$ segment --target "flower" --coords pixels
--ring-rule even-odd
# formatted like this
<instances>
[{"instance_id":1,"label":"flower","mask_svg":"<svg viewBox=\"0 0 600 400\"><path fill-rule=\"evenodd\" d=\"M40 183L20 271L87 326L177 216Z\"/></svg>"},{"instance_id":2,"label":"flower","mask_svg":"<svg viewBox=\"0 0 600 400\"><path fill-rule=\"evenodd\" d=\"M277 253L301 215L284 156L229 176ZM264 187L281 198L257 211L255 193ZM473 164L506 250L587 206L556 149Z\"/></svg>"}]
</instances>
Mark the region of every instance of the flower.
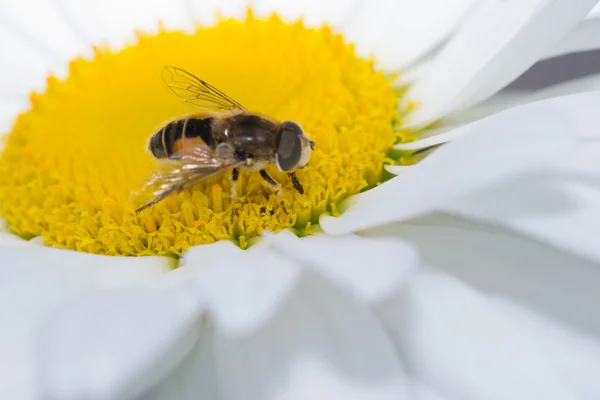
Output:
<instances>
[{"instance_id":1,"label":"flower","mask_svg":"<svg viewBox=\"0 0 600 400\"><path fill-rule=\"evenodd\" d=\"M244 252L228 241L195 247L183 254L183 266L172 271L172 260L164 257L127 258L98 256L32 245L6 233L2 235L1 297L3 329L0 334L2 377L0 393L9 398L196 398L376 398L586 398L597 392L599 322L588 310L598 299L597 249L593 242L596 190L597 117L594 112L599 93L591 92L530 104L449 131L445 138L465 136L442 147L416 166L390 169L400 176L349 200L350 204L338 219L321 217L324 233L301 239L286 231L266 235ZM423 102L410 123L419 125L488 97L547 51L591 8L594 2L480 2L468 15L431 67L408 92ZM347 36L357 35L358 46L373 47L389 68L405 65L410 58L391 48L391 29L405 29L387 9L378 26L388 23L390 29L366 30L383 9L358 4L348 16ZM432 28L427 43L434 46L445 39L471 2L466 1L450 11L427 7L448 23ZM61 14L60 26L90 33L94 30L74 17L82 5L43 13L46 23ZM32 47L59 39L60 31L49 39L23 29ZM501 46L474 47L483 37L482 30L490 35L484 38ZM422 2L404 6L407 12L422 10ZM414 46L417 55L425 54L431 45ZM469 46L472 58L460 58Z\"/></svg>"},{"instance_id":2,"label":"flower","mask_svg":"<svg viewBox=\"0 0 600 400\"><path fill-rule=\"evenodd\" d=\"M32 108L20 115L9 136L0 165L0 201L3 205L3 215L14 232L25 237L42 236L46 245L106 255L180 255L191 246L227 239L239 240L241 247L264 230L277 231L290 226L307 235L324 210L334 211L342 199L377 184L388 150L404 133L393 129L391 121L400 124L401 114L396 109L398 98L390 84L391 78L373 68L372 62L356 56L352 47L327 27L318 29L306 28L301 22L285 23L277 16L261 20L250 13L240 21L225 20L212 27L201 27L192 34L162 31L153 37L140 34L137 42L118 52L96 49L92 60L74 60L69 67L69 78L62 81L50 76L45 93L32 95ZM133 211L142 204L127 201L131 194L156 166L155 160L146 150L149 133L158 132L167 120L199 110L197 105L175 100L159 76L164 64L174 64L198 74L254 112L259 112L282 121L294 120L301 124L317 144L309 164L294 173L307 191L295 191L289 176L274 166L266 166L265 171L284 187L282 199L263 188L263 179L258 173L241 175L235 186L240 199L232 199L233 186L228 174L220 174L166 199L140 214ZM79 104L92 101L96 104L82 109ZM244 59L244 69L231 67Z\"/></svg>"}]
</instances>

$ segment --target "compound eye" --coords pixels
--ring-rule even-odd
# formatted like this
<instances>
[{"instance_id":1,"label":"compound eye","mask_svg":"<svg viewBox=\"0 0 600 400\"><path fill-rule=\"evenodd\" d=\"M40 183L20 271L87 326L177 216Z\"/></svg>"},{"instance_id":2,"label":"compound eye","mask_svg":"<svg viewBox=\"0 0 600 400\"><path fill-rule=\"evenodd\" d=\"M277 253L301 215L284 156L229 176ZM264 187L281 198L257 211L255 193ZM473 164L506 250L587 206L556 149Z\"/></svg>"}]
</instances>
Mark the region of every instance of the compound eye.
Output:
<instances>
[{"instance_id":1,"label":"compound eye","mask_svg":"<svg viewBox=\"0 0 600 400\"><path fill-rule=\"evenodd\" d=\"M303 130L300 126L300 125L292 121L284 121L281 125L281 130L287 130L293 132L299 136L303 134Z\"/></svg>"},{"instance_id":2,"label":"compound eye","mask_svg":"<svg viewBox=\"0 0 600 400\"><path fill-rule=\"evenodd\" d=\"M279 140L276 152L276 161L280 170L284 171L288 171L296 168L302 157L302 142L301 140L302 130L298 124L289 121L282 123L280 131Z\"/></svg>"}]
</instances>

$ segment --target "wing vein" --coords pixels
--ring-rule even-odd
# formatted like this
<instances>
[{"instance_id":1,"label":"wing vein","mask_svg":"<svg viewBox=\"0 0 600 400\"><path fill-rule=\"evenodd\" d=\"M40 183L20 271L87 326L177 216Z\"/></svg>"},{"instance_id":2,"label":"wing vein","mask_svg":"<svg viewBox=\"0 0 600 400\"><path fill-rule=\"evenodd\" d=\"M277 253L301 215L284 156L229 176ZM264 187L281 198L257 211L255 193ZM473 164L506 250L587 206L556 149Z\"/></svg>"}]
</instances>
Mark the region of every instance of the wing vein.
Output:
<instances>
[{"instance_id":1,"label":"wing vein","mask_svg":"<svg viewBox=\"0 0 600 400\"><path fill-rule=\"evenodd\" d=\"M163 78L168 88L176 95L182 98L187 103L193 104L206 110L215 111L246 110L242 105L218 89L188 72L176 67L170 66L166 66L163 72Z\"/></svg>"}]
</instances>

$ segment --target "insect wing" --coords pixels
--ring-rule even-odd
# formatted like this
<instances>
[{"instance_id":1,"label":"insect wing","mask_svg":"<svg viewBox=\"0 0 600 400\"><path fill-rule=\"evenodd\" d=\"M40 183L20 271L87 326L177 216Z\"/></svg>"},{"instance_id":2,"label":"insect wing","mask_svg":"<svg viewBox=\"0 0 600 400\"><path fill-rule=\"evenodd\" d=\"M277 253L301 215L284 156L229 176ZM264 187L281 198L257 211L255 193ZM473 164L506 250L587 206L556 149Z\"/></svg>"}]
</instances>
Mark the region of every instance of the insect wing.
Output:
<instances>
[{"instance_id":1,"label":"insect wing","mask_svg":"<svg viewBox=\"0 0 600 400\"><path fill-rule=\"evenodd\" d=\"M159 166L143 184L140 190L135 191L133 201L137 204L144 204L135 211L138 213L160 201L172 193L178 192L192 185L200 180L241 165L242 162L233 157L233 153L229 154L217 151L204 145L186 147L168 159L160 160Z\"/></svg>"},{"instance_id":2,"label":"insect wing","mask_svg":"<svg viewBox=\"0 0 600 400\"><path fill-rule=\"evenodd\" d=\"M176 67L168 66L163 71L163 78L166 84L174 94L182 98L188 103L196 105L208 111L214 111L221 112L233 110L238 110L245 111L246 109L240 104L216 88L186 71Z\"/></svg>"}]
</instances>

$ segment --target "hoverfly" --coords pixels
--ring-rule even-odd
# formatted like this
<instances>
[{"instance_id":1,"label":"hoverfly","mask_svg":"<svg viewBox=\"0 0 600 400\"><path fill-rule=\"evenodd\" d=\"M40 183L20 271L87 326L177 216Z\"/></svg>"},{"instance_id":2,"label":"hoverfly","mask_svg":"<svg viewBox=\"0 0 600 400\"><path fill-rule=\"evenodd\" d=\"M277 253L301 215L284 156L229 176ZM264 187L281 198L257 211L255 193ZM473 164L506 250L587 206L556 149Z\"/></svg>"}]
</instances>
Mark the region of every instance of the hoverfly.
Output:
<instances>
[{"instance_id":1,"label":"hoverfly","mask_svg":"<svg viewBox=\"0 0 600 400\"><path fill-rule=\"evenodd\" d=\"M279 196L283 196L281 185L268 175L264 168L275 163L279 170L287 172L296 190L303 195L304 190L293 170L304 167L308 162L315 145L305 134L298 123L290 121L279 122L272 118L251 112L219 90L188 72L176 67L168 66L163 70L163 78L171 91L189 103L200 107L201 111L172 120L163 126L150 138L148 147L153 156L160 160L161 165L144 184L143 190L152 195L152 199L137 209L137 213L157 203L172 193L178 192L205 178L211 177L225 171L231 171L232 201L236 198L236 183L240 171L259 171L262 178Z\"/></svg>"}]
</instances>

